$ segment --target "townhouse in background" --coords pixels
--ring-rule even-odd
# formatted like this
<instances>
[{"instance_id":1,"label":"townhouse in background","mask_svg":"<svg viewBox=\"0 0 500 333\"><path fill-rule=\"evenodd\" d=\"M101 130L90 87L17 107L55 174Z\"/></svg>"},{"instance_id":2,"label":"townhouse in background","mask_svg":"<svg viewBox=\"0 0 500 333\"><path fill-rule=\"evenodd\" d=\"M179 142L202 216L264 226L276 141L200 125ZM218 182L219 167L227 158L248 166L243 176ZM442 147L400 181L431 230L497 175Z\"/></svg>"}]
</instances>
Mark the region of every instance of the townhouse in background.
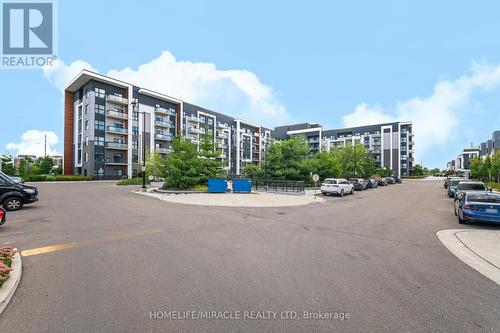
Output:
<instances>
[{"instance_id":1,"label":"townhouse in background","mask_svg":"<svg viewBox=\"0 0 500 333\"><path fill-rule=\"evenodd\" d=\"M324 130L321 125L314 123L307 123L276 127L272 135L273 139L285 139L290 137L299 136L303 137L311 144L311 154L324 150L328 151L348 145L363 144L371 154L377 166L390 167L395 175L402 176L409 176L412 174L414 159L414 136L412 122L393 122L388 123L348 128Z\"/></svg>"},{"instance_id":2,"label":"townhouse in background","mask_svg":"<svg viewBox=\"0 0 500 333\"><path fill-rule=\"evenodd\" d=\"M481 143L478 147L471 146L470 148L466 148L455 158L457 159L452 160L447 163L447 170L461 172L468 176L470 175L470 160L476 158L483 158L495 156L500 153L500 130L495 130L492 134L491 139Z\"/></svg>"},{"instance_id":3,"label":"townhouse in background","mask_svg":"<svg viewBox=\"0 0 500 333\"><path fill-rule=\"evenodd\" d=\"M362 143L370 150L377 164L391 167L395 174L402 176L410 175L413 168L413 146L414 142L411 122L399 122L343 129L323 130L321 125L308 123L277 127L273 130L264 126L209 110L157 92L86 70L84 70L68 84L65 90L64 115L64 150L63 171L65 175L77 174L97 177L101 179L113 179L136 176L142 167L143 143L147 152L155 151L166 156L172 151L172 141L176 135L182 135L198 146L204 138L209 138L221 152L217 159L225 163L226 168L230 174L240 175L248 163L259 164L265 157L267 148L271 141L285 139L292 136L304 136L311 145L311 154L349 144Z\"/></svg>"}]
</instances>

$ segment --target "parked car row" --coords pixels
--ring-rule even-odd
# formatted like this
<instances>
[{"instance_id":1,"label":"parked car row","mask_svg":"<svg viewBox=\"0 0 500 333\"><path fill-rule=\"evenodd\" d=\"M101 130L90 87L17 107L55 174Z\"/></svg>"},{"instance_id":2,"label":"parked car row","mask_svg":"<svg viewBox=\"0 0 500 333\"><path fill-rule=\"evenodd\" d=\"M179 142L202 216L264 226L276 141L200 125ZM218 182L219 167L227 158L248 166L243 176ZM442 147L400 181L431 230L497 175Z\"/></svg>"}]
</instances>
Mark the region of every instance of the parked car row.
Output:
<instances>
[{"instance_id":1,"label":"parked car row","mask_svg":"<svg viewBox=\"0 0 500 333\"><path fill-rule=\"evenodd\" d=\"M377 178L370 178L366 179L360 178L351 178L347 179L341 178L326 178L323 182L321 186L321 191L323 195L330 195L334 194L336 195L343 196L346 194L352 194L356 191L362 191L368 189L376 188L379 186L385 186L391 184L401 183L401 179L396 176L391 177Z\"/></svg>"},{"instance_id":2,"label":"parked car row","mask_svg":"<svg viewBox=\"0 0 500 333\"><path fill-rule=\"evenodd\" d=\"M457 217L460 224L464 224L474 222L485 222L500 223L500 193L492 192L483 182L473 181L457 177L448 177L445 181L444 187L447 189L447 193L449 197L454 199L454 212Z\"/></svg>"}]
</instances>

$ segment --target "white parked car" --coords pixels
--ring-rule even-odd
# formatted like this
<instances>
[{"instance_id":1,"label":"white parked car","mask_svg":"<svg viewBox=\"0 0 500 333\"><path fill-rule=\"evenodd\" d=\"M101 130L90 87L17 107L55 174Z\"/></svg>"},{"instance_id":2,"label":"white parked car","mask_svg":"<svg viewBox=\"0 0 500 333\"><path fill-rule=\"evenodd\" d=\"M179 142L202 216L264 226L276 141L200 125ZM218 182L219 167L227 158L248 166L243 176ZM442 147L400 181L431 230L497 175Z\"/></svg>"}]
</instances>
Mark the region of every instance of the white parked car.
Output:
<instances>
[{"instance_id":1,"label":"white parked car","mask_svg":"<svg viewBox=\"0 0 500 333\"><path fill-rule=\"evenodd\" d=\"M354 194L354 185L349 182L345 179L339 178L326 178L321 186L321 191L323 195L336 194L342 196L345 194Z\"/></svg>"}]
</instances>

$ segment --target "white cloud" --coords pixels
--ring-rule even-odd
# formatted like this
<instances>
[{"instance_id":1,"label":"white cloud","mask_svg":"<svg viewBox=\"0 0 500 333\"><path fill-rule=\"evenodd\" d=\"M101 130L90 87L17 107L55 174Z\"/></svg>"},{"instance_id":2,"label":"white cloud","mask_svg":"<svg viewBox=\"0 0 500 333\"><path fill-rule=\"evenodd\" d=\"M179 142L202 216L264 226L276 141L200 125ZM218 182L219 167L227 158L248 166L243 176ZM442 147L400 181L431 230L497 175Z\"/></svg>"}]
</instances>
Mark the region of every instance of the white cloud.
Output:
<instances>
[{"instance_id":1,"label":"white cloud","mask_svg":"<svg viewBox=\"0 0 500 333\"><path fill-rule=\"evenodd\" d=\"M164 51L160 56L147 63L141 65L136 68L111 69L106 75L175 97L222 113L265 124L269 126L291 122L291 117L284 106L280 103L273 89L261 82L255 74L246 70L222 70L217 68L215 64L203 62L179 61L168 51ZM91 65L81 60L77 60L69 65L59 61L55 66L44 68L44 76L60 90L83 68L95 70Z\"/></svg>"},{"instance_id":2,"label":"white cloud","mask_svg":"<svg viewBox=\"0 0 500 333\"><path fill-rule=\"evenodd\" d=\"M377 106L371 107L363 103L358 105L352 113L343 116L343 123L349 127L395 120L406 121L413 121L416 138L416 155L417 161L427 151L435 146L444 146L452 140L454 131L458 128L468 111L466 110L472 93L477 90L490 90L500 85L500 65L495 66L473 63L470 75L462 76L455 80L441 80L435 84L432 95L425 97L416 97L409 100L397 103L392 111L383 110Z\"/></svg>"},{"instance_id":3,"label":"white cloud","mask_svg":"<svg viewBox=\"0 0 500 333\"><path fill-rule=\"evenodd\" d=\"M79 73L84 69L90 70L96 72L97 70L93 68L90 64L86 62L81 60L77 60L67 65L58 58L51 66L43 66L42 69L44 77L52 84L58 88L59 90L63 91L65 86Z\"/></svg>"},{"instance_id":4,"label":"white cloud","mask_svg":"<svg viewBox=\"0 0 500 333\"><path fill-rule=\"evenodd\" d=\"M50 131L28 130L21 137L19 143L11 142L6 145L6 149L10 151L15 151L14 155L26 154L29 155L43 156L45 147L45 136L46 134L47 152L46 150L47 155L61 155L56 151L54 146L58 143L58 137L54 132Z\"/></svg>"}]
</instances>

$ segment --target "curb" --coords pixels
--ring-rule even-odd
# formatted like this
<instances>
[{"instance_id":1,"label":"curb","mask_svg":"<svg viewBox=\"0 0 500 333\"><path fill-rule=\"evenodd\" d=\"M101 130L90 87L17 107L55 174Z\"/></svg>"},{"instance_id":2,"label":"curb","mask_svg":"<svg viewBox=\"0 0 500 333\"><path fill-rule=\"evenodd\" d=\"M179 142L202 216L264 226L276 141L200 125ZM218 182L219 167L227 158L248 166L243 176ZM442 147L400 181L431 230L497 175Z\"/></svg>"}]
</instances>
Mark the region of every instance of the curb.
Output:
<instances>
[{"instance_id":1,"label":"curb","mask_svg":"<svg viewBox=\"0 0 500 333\"><path fill-rule=\"evenodd\" d=\"M19 251L13 256L12 266L13 270L12 270L9 278L3 285L0 289L0 315L4 311L15 292L19 283L21 279L22 273L22 264L21 257Z\"/></svg>"},{"instance_id":2,"label":"curb","mask_svg":"<svg viewBox=\"0 0 500 333\"><path fill-rule=\"evenodd\" d=\"M458 236L461 233L471 231L478 231L474 229L449 229L445 230L437 231L436 235L443 245L453 254L459 259L478 272L491 280L500 286L500 269L489 262L473 251L462 242Z\"/></svg>"}]
</instances>

